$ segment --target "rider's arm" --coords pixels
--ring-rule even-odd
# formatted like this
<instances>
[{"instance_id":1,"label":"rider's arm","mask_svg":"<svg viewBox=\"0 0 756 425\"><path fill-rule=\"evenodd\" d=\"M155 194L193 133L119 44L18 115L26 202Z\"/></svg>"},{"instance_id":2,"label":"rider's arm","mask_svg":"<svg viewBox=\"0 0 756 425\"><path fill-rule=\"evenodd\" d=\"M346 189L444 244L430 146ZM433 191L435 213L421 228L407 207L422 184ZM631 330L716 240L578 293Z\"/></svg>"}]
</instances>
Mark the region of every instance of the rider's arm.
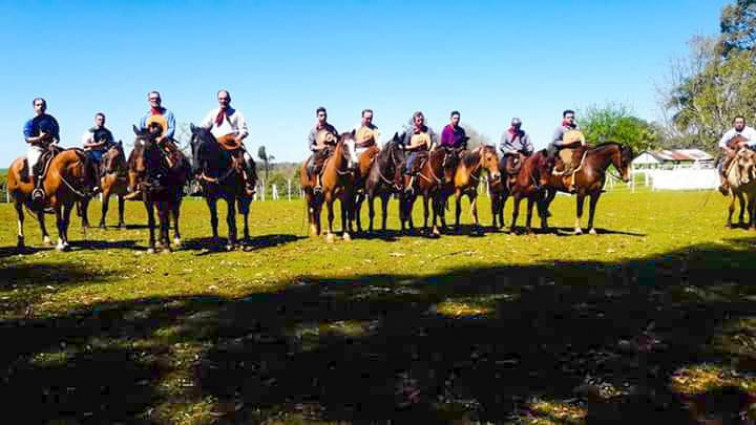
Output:
<instances>
[{"instance_id":1,"label":"rider's arm","mask_svg":"<svg viewBox=\"0 0 756 425\"><path fill-rule=\"evenodd\" d=\"M316 133L314 127L309 133L307 138L308 140L308 149L311 151L318 151L320 150L317 145L316 138Z\"/></svg>"},{"instance_id":2,"label":"rider's arm","mask_svg":"<svg viewBox=\"0 0 756 425\"><path fill-rule=\"evenodd\" d=\"M732 129L724 133L724 134L721 138L718 143L719 148L728 149L727 144L732 138L734 133Z\"/></svg>"},{"instance_id":3,"label":"rider's arm","mask_svg":"<svg viewBox=\"0 0 756 425\"><path fill-rule=\"evenodd\" d=\"M526 155L530 155L534 152L534 147L529 135L529 134L525 133L523 137L521 138L521 142L523 146L523 151Z\"/></svg>"},{"instance_id":4,"label":"rider's arm","mask_svg":"<svg viewBox=\"0 0 756 425\"><path fill-rule=\"evenodd\" d=\"M236 121L237 138L240 140L244 140L249 135L249 131L244 115L238 110L234 112L233 116Z\"/></svg>"},{"instance_id":5,"label":"rider's arm","mask_svg":"<svg viewBox=\"0 0 756 425\"><path fill-rule=\"evenodd\" d=\"M201 122L199 126L200 127L208 130L212 128L215 117L214 110L212 110L207 114Z\"/></svg>"},{"instance_id":6,"label":"rider's arm","mask_svg":"<svg viewBox=\"0 0 756 425\"><path fill-rule=\"evenodd\" d=\"M563 145L562 140L564 132L564 128L560 127L555 130L555 131L552 137L552 141L551 143L555 146L561 146Z\"/></svg>"},{"instance_id":7,"label":"rider's arm","mask_svg":"<svg viewBox=\"0 0 756 425\"><path fill-rule=\"evenodd\" d=\"M165 136L165 138L172 139L174 138L175 130L175 118L172 112L169 111L165 116L168 126Z\"/></svg>"}]
</instances>

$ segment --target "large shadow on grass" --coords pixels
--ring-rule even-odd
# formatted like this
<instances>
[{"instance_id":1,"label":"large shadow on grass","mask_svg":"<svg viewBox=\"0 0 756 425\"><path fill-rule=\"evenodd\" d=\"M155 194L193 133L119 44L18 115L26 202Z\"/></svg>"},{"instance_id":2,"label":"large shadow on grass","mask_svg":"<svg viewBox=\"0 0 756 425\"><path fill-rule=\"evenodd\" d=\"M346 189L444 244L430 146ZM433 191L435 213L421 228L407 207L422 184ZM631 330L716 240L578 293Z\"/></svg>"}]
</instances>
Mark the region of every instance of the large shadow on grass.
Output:
<instances>
[{"instance_id":1,"label":"large shadow on grass","mask_svg":"<svg viewBox=\"0 0 756 425\"><path fill-rule=\"evenodd\" d=\"M747 375L756 361L756 355L740 346L714 343L736 324L756 320L753 238L725 245L695 246L657 256L616 263L593 262L458 268L434 275L357 275L336 279L299 278L280 291L231 300L205 296L149 299L125 303L101 303L84 312L43 319L14 319L0 322L0 339L14 343L2 345L0 386L8 417L23 417L25 422L74 421L98 423L129 422L166 422L184 406L202 406L219 423L257 423L272 419L381 422L434 423L461 421L515 422L525 414L567 424L559 410L537 409L534 400L587 408L587 423L690 423L686 399L670 389L670 378L681 368L696 364L725 365ZM721 391L700 395L712 410L722 396Z\"/></svg>"}]
</instances>

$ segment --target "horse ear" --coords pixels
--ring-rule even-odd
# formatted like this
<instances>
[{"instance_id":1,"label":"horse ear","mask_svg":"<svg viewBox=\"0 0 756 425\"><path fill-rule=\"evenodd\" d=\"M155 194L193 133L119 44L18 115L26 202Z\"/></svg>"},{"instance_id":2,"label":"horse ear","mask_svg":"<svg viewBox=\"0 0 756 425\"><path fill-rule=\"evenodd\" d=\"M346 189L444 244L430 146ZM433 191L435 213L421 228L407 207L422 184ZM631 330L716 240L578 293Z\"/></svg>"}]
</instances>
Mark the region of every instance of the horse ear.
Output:
<instances>
[{"instance_id":1,"label":"horse ear","mask_svg":"<svg viewBox=\"0 0 756 425\"><path fill-rule=\"evenodd\" d=\"M356 130L354 129L352 129L351 134L352 137L354 138L356 134Z\"/></svg>"},{"instance_id":2,"label":"horse ear","mask_svg":"<svg viewBox=\"0 0 756 425\"><path fill-rule=\"evenodd\" d=\"M398 132L395 132L394 137L393 135L393 140L396 141L400 140L399 139L399 135Z\"/></svg>"},{"instance_id":3,"label":"horse ear","mask_svg":"<svg viewBox=\"0 0 756 425\"><path fill-rule=\"evenodd\" d=\"M190 129L192 133L195 133L197 128L193 123L190 123Z\"/></svg>"},{"instance_id":4,"label":"horse ear","mask_svg":"<svg viewBox=\"0 0 756 425\"><path fill-rule=\"evenodd\" d=\"M132 125L133 132L138 136L141 135L141 131L136 125Z\"/></svg>"}]
</instances>

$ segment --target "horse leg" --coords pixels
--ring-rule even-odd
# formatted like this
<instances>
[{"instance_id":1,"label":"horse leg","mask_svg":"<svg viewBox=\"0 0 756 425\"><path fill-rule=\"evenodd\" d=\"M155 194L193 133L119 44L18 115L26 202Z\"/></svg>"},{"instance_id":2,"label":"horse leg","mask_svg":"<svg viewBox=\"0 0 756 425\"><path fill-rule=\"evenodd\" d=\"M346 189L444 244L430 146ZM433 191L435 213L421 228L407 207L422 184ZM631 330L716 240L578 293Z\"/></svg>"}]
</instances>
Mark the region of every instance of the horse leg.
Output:
<instances>
[{"instance_id":1,"label":"horse leg","mask_svg":"<svg viewBox=\"0 0 756 425\"><path fill-rule=\"evenodd\" d=\"M58 241L56 248L57 251L65 251L65 231L62 207L62 204L55 207L56 224L59 236Z\"/></svg>"},{"instance_id":2,"label":"horse leg","mask_svg":"<svg viewBox=\"0 0 756 425\"><path fill-rule=\"evenodd\" d=\"M375 196L373 192L369 192L365 195L367 196L369 224L368 229L370 233L373 233L374 229L375 205L374 207ZM360 229L360 225L358 220L358 230Z\"/></svg>"},{"instance_id":3,"label":"horse leg","mask_svg":"<svg viewBox=\"0 0 756 425\"><path fill-rule=\"evenodd\" d=\"M43 246L51 246L52 242L46 227L45 218L45 214L42 212L37 212L37 219L42 233L43 239Z\"/></svg>"},{"instance_id":4,"label":"horse leg","mask_svg":"<svg viewBox=\"0 0 756 425\"><path fill-rule=\"evenodd\" d=\"M124 215L125 205L125 200L123 195L117 195L118 201L119 218L117 228L123 228L125 225Z\"/></svg>"},{"instance_id":5,"label":"horse leg","mask_svg":"<svg viewBox=\"0 0 756 425\"><path fill-rule=\"evenodd\" d=\"M602 192L598 191L590 194L589 205L589 220L588 222L589 234L595 235L597 233L594 227L594 217L597 204Z\"/></svg>"},{"instance_id":6,"label":"horse leg","mask_svg":"<svg viewBox=\"0 0 756 425\"><path fill-rule=\"evenodd\" d=\"M459 190L455 190L455 229L458 234L461 230L460 220L461 216L461 210L462 194Z\"/></svg>"},{"instance_id":7,"label":"horse leg","mask_svg":"<svg viewBox=\"0 0 756 425\"><path fill-rule=\"evenodd\" d=\"M174 224L174 244L176 248L180 248L181 244L180 226L179 225L180 219L180 215L181 199L171 204L171 214L173 218Z\"/></svg>"},{"instance_id":8,"label":"horse leg","mask_svg":"<svg viewBox=\"0 0 756 425\"><path fill-rule=\"evenodd\" d=\"M468 195L471 205L471 213L473 217L476 230L479 230L480 224L478 215L477 202L477 192L470 192Z\"/></svg>"},{"instance_id":9,"label":"horse leg","mask_svg":"<svg viewBox=\"0 0 756 425\"><path fill-rule=\"evenodd\" d=\"M423 193L423 214L424 218L423 225L423 231L426 232L428 231L429 205L429 203L430 199L427 193Z\"/></svg>"},{"instance_id":10,"label":"horse leg","mask_svg":"<svg viewBox=\"0 0 756 425\"><path fill-rule=\"evenodd\" d=\"M90 224L88 218L88 214L89 198L83 198L79 203L80 213L82 221L82 228L86 229L90 227Z\"/></svg>"},{"instance_id":11,"label":"horse leg","mask_svg":"<svg viewBox=\"0 0 756 425\"><path fill-rule=\"evenodd\" d=\"M231 251L236 248L237 242L236 213L235 205L235 201L232 197L227 200L227 223L229 235L228 238L227 250Z\"/></svg>"},{"instance_id":12,"label":"horse leg","mask_svg":"<svg viewBox=\"0 0 756 425\"><path fill-rule=\"evenodd\" d=\"M728 228L732 228L734 227L732 223L732 216L734 212L735 208L735 202L736 196L735 194L731 192L731 196L730 203L728 207L728 211L727 226Z\"/></svg>"},{"instance_id":13,"label":"horse leg","mask_svg":"<svg viewBox=\"0 0 756 425\"><path fill-rule=\"evenodd\" d=\"M515 233L516 231L516 223L518 218L519 212L519 208L522 197L516 195L514 198L513 205L512 220L510 224L510 233Z\"/></svg>"},{"instance_id":14,"label":"horse leg","mask_svg":"<svg viewBox=\"0 0 756 425\"><path fill-rule=\"evenodd\" d=\"M250 204L244 200L240 200L239 209L241 210L243 217L243 244L249 244L250 240L249 226L249 222Z\"/></svg>"},{"instance_id":15,"label":"horse leg","mask_svg":"<svg viewBox=\"0 0 756 425\"><path fill-rule=\"evenodd\" d=\"M739 207L740 207L739 214L739 225L741 228L744 224L745 204L744 194L741 192L738 193Z\"/></svg>"},{"instance_id":16,"label":"horse leg","mask_svg":"<svg viewBox=\"0 0 756 425\"><path fill-rule=\"evenodd\" d=\"M334 198L333 200L332 192L328 191L325 196L325 201L327 209L328 229L326 236L327 242L331 243L334 241L333 228L333 222L335 218L333 208Z\"/></svg>"},{"instance_id":17,"label":"horse leg","mask_svg":"<svg viewBox=\"0 0 756 425\"><path fill-rule=\"evenodd\" d=\"M354 202L353 213L353 217L356 223L357 232L361 234L363 230L362 227L361 218L360 216L362 204L364 202L365 194L358 194Z\"/></svg>"},{"instance_id":18,"label":"horse leg","mask_svg":"<svg viewBox=\"0 0 756 425\"><path fill-rule=\"evenodd\" d=\"M577 215L575 225L574 234L578 235L583 233L580 224L581 219L583 214L585 195L582 193L578 193L576 199L577 211Z\"/></svg>"},{"instance_id":19,"label":"horse leg","mask_svg":"<svg viewBox=\"0 0 756 425\"><path fill-rule=\"evenodd\" d=\"M499 216L499 227L504 229L505 225L504 215L505 205L507 200L509 196L508 194L502 194L499 208L498 212Z\"/></svg>"},{"instance_id":20,"label":"horse leg","mask_svg":"<svg viewBox=\"0 0 756 425\"><path fill-rule=\"evenodd\" d=\"M153 201L146 201L145 205L148 217L149 236L148 245L148 250L147 252L151 254L155 253L156 244L155 239L155 227L154 206L155 206Z\"/></svg>"},{"instance_id":21,"label":"horse leg","mask_svg":"<svg viewBox=\"0 0 756 425\"><path fill-rule=\"evenodd\" d=\"M490 197L491 201L491 206L490 206L492 218L492 224L491 228L496 230L497 226L497 215L498 205L500 201L499 196L500 195L494 194L492 193Z\"/></svg>"},{"instance_id":22,"label":"horse leg","mask_svg":"<svg viewBox=\"0 0 756 425\"><path fill-rule=\"evenodd\" d=\"M107 190L102 193L102 198L101 219L99 225L101 229L106 229L106 218L109 206L110 191ZM83 213L86 215L86 208Z\"/></svg>"},{"instance_id":23,"label":"horse leg","mask_svg":"<svg viewBox=\"0 0 756 425\"><path fill-rule=\"evenodd\" d=\"M747 228L749 228L753 227L756 223L754 223L754 208L756 205L756 201L753 196L750 194L748 195L747 204L747 211L748 217Z\"/></svg>"},{"instance_id":24,"label":"horse leg","mask_svg":"<svg viewBox=\"0 0 756 425\"><path fill-rule=\"evenodd\" d=\"M158 215L160 227L160 235L159 239L164 249L164 252L170 252L171 248L169 239L170 221L170 207L166 201L158 203Z\"/></svg>"},{"instance_id":25,"label":"horse leg","mask_svg":"<svg viewBox=\"0 0 756 425\"><path fill-rule=\"evenodd\" d=\"M210 217L213 242L217 242L219 237L218 232L218 225L217 202L217 198L208 194L206 198L206 203L208 207L210 212Z\"/></svg>"},{"instance_id":26,"label":"horse leg","mask_svg":"<svg viewBox=\"0 0 756 425\"><path fill-rule=\"evenodd\" d=\"M382 232L386 232L387 228L388 206L390 194L383 194L381 195L382 213Z\"/></svg>"},{"instance_id":27,"label":"horse leg","mask_svg":"<svg viewBox=\"0 0 756 425\"><path fill-rule=\"evenodd\" d=\"M21 251L25 249L24 222L24 214L22 202L16 201L14 205L16 210L18 230L17 233L17 250Z\"/></svg>"},{"instance_id":28,"label":"horse leg","mask_svg":"<svg viewBox=\"0 0 756 425\"><path fill-rule=\"evenodd\" d=\"M541 193L536 200L536 206L541 222L541 229L543 233L547 232L548 228L548 221L547 206L545 196Z\"/></svg>"},{"instance_id":29,"label":"horse leg","mask_svg":"<svg viewBox=\"0 0 756 425\"><path fill-rule=\"evenodd\" d=\"M350 215L353 215L354 209L355 211L352 201L353 198L350 193L344 192L340 198L341 222L342 232L342 236L343 240L350 241L351 239L350 233L353 231L351 221Z\"/></svg>"},{"instance_id":30,"label":"horse leg","mask_svg":"<svg viewBox=\"0 0 756 425\"><path fill-rule=\"evenodd\" d=\"M526 233L529 233L528 234L532 232L532 214L533 210L534 200L533 196L528 196L527 199L526 223Z\"/></svg>"}]
</instances>

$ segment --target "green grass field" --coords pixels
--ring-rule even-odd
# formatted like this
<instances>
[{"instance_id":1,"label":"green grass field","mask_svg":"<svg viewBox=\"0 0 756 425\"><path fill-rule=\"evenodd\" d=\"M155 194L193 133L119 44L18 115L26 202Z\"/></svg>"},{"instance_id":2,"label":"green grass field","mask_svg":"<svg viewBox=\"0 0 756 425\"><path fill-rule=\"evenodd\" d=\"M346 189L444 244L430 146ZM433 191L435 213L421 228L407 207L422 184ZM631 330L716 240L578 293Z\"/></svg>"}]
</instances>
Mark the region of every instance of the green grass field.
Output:
<instances>
[{"instance_id":1,"label":"green grass field","mask_svg":"<svg viewBox=\"0 0 756 425\"><path fill-rule=\"evenodd\" d=\"M391 206L390 233L327 244L324 238L308 238L302 200L254 203L251 216L253 243L249 249L223 253L209 239L208 211L201 200L186 200L182 210L183 249L170 254L146 255L145 213L140 203L127 204L127 230L88 230L84 241L76 219L69 234L74 251L62 254L43 247L35 221L26 218L27 244L37 249L26 256L15 253L16 219L10 205L0 205L3 228L0 232L0 330L3 336L1 385L6 417L23 418L11 423L328 423L360 421L429 423L446 422L592 423L596 420L672 423L688 420L690 400L722 400L722 407L742 394L756 394L756 305L756 231L724 228L727 201L716 192L660 193L619 191L606 194L599 204L596 223L600 235L573 236L574 199L559 196L552 208L553 233L528 235L499 233L446 235L437 240L397 234L396 205ZM480 214L484 225L491 223L487 197L481 197ZM99 220L99 202L90 206L90 222ZM113 203L108 224L116 224ZM466 208L462 221L472 221Z\"/></svg>"}]
</instances>

